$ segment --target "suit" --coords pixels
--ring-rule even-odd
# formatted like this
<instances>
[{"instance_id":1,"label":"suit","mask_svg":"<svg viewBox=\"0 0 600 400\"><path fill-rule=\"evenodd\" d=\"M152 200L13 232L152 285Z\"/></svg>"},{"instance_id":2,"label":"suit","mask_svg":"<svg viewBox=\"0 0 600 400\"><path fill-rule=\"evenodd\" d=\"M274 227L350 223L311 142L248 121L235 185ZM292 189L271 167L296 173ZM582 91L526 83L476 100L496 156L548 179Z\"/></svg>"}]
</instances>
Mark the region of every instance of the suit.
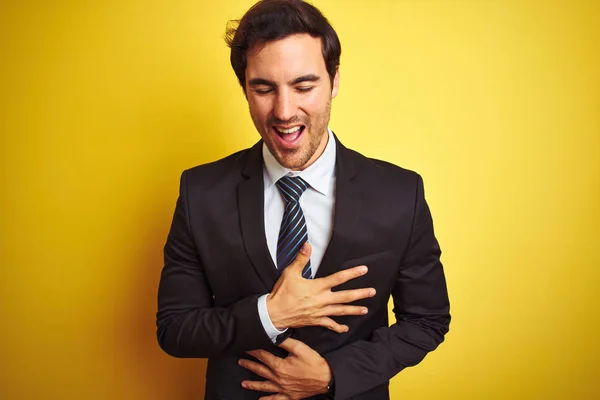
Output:
<instances>
[{"instance_id":1,"label":"suit","mask_svg":"<svg viewBox=\"0 0 600 400\"><path fill-rule=\"evenodd\" d=\"M293 330L292 336L319 352L331 366L336 382L335 399L389 399L388 381L402 369L416 364L443 341L450 322L449 303L438 243L434 235L431 216L424 198L422 178L415 173L382 161L370 159L344 147L336 138L336 198L333 234L315 278L326 276L342 269L364 264L370 268L367 274L338 286L335 290L374 287L378 291L374 297L354 302L370 308L366 316L333 317L339 322L349 326L349 332L341 334L319 327L306 327ZM286 355L270 341L259 319L256 302L260 295L270 292L279 276L268 250L264 233L262 142L215 162L190 169L183 173L173 221L164 250L165 263L159 287L157 322L158 341L163 350L176 357L209 357L205 399L257 399L262 394L241 388L241 380L263 380L237 364L237 360L245 355L245 351L261 348L280 356ZM387 305L391 294L397 322L389 328Z\"/></svg>"}]
</instances>

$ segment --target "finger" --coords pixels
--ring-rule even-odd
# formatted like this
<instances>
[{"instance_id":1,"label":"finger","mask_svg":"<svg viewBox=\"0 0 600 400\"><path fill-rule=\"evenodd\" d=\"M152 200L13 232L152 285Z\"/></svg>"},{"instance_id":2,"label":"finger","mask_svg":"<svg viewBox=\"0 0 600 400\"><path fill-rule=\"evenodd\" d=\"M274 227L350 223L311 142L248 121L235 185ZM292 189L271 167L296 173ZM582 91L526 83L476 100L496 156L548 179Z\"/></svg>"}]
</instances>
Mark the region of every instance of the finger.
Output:
<instances>
[{"instance_id":1,"label":"finger","mask_svg":"<svg viewBox=\"0 0 600 400\"><path fill-rule=\"evenodd\" d=\"M352 306L339 304L330 305L325 307L320 310L320 314L323 316L335 316L358 315L364 315L368 313L368 308L360 306Z\"/></svg>"},{"instance_id":2,"label":"finger","mask_svg":"<svg viewBox=\"0 0 600 400\"><path fill-rule=\"evenodd\" d=\"M270 393L278 393L283 391L283 389L274 383L270 381L242 381L242 387L245 389Z\"/></svg>"},{"instance_id":3,"label":"finger","mask_svg":"<svg viewBox=\"0 0 600 400\"><path fill-rule=\"evenodd\" d=\"M373 288L362 288L360 289L346 290L335 292L331 292L330 299L330 304L341 304L353 302L357 300L373 297L376 293L376 290Z\"/></svg>"},{"instance_id":4,"label":"finger","mask_svg":"<svg viewBox=\"0 0 600 400\"><path fill-rule=\"evenodd\" d=\"M324 284L325 287L330 288L334 287L361 276L368 272L368 267L363 265L355 267L340 271L326 277L316 279L315 281L318 281Z\"/></svg>"},{"instance_id":5,"label":"finger","mask_svg":"<svg viewBox=\"0 0 600 400\"><path fill-rule=\"evenodd\" d=\"M309 261L312 249L310 243L305 242L298 253L293 261L285 268L284 273L287 271L292 271L301 275L304 268Z\"/></svg>"},{"instance_id":6,"label":"finger","mask_svg":"<svg viewBox=\"0 0 600 400\"><path fill-rule=\"evenodd\" d=\"M339 324L332 319L327 317L322 317L316 319L313 324L315 326L321 326L331 330L338 333L343 333L348 332L349 328L349 327L345 325Z\"/></svg>"},{"instance_id":7,"label":"finger","mask_svg":"<svg viewBox=\"0 0 600 400\"><path fill-rule=\"evenodd\" d=\"M291 398L284 394L279 393L274 395L260 397L259 400L291 400Z\"/></svg>"},{"instance_id":8,"label":"finger","mask_svg":"<svg viewBox=\"0 0 600 400\"><path fill-rule=\"evenodd\" d=\"M275 370L277 365L282 359L273 355L269 352L264 350L254 350L246 352L262 362L266 365L273 370Z\"/></svg>"},{"instance_id":9,"label":"finger","mask_svg":"<svg viewBox=\"0 0 600 400\"><path fill-rule=\"evenodd\" d=\"M273 382L277 381L277 377L272 370L263 364L257 363L253 361L245 359L238 360L238 365L249 370L262 377Z\"/></svg>"}]
</instances>

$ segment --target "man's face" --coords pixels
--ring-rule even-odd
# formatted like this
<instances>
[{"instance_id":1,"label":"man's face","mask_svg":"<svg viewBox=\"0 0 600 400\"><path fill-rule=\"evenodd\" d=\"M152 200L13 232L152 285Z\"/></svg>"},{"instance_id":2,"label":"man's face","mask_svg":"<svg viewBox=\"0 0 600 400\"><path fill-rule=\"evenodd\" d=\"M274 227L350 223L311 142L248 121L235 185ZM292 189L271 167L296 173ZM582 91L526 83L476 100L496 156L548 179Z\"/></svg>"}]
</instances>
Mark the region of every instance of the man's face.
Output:
<instances>
[{"instance_id":1,"label":"man's face","mask_svg":"<svg viewBox=\"0 0 600 400\"><path fill-rule=\"evenodd\" d=\"M322 153L327 143L328 137L327 129L330 116L331 99L337 95L339 80L339 72L336 73L332 87L323 56L320 38L314 38L307 34L297 34L263 45L256 45L248 51L246 72L246 93L251 116L255 126L271 153L282 166L295 170L302 170L312 164Z\"/></svg>"}]
</instances>

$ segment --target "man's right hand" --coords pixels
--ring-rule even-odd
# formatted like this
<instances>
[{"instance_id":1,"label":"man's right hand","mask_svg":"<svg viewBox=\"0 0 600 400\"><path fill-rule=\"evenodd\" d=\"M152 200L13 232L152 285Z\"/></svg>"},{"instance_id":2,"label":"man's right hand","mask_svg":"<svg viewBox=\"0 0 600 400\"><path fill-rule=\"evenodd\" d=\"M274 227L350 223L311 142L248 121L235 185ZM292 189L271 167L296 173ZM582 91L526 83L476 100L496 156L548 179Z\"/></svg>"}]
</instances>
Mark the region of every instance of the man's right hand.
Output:
<instances>
[{"instance_id":1,"label":"man's right hand","mask_svg":"<svg viewBox=\"0 0 600 400\"><path fill-rule=\"evenodd\" d=\"M332 292L332 288L367 273L368 268L364 266L358 266L341 271L326 277L315 279L303 279L302 270L309 260L311 252L310 244L305 243L295 259L283 272L266 300L268 313L274 326L278 329L295 328L307 326L321 326L339 333L347 332L349 328L345 325L341 325L335 322L330 316L356 315L365 315L368 311L367 307L346 305L357 300L371 297L375 295L375 288L365 288Z\"/></svg>"}]
</instances>

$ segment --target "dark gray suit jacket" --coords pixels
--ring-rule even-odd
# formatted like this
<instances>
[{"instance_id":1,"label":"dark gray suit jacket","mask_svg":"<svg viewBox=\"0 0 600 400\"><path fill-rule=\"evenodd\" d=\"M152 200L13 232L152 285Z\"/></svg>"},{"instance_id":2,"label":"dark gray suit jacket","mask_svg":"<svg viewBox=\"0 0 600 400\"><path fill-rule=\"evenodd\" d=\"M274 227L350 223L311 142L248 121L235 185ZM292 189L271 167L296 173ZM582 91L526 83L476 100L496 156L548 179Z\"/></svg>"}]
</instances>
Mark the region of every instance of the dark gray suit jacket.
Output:
<instances>
[{"instance_id":1,"label":"dark gray suit jacket","mask_svg":"<svg viewBox=\"0 0 600 400\"><path fill-rule=\"evenodd\" d=\"M323 277L340 270L364 264L370 268L367 274L337 287L336 290L376 287L376 297L355 302L370 309L366 316L333 317L339 322L349 325L350 331L342 335L318 326L295 329L292 336L319 352L331 366L336 382L335 399L389 399L388 381L405 367L417 364L443 341L450 322L449 303L438 243L434 235L431 216L424 197L422 178L418 174L379 160L370 159L344 147L336 138L336 199L333 233L316 277ZM257 298L270 291L279 277L266 245L264 222L262 140L256 145L215 162L190 169L182 173L180 191L171 228L164 251L165 263L158 292L157 334L160 347L171 356L209 358L205 399L257 399L262 394L241 388L241 380L263 380L237 365L237 360L251 349L265 349L284 357L283 350L273 345L262 327L257 310ZM387 304L392 295L397 322L389 327Z\"/></svg>"}]
</instances>

